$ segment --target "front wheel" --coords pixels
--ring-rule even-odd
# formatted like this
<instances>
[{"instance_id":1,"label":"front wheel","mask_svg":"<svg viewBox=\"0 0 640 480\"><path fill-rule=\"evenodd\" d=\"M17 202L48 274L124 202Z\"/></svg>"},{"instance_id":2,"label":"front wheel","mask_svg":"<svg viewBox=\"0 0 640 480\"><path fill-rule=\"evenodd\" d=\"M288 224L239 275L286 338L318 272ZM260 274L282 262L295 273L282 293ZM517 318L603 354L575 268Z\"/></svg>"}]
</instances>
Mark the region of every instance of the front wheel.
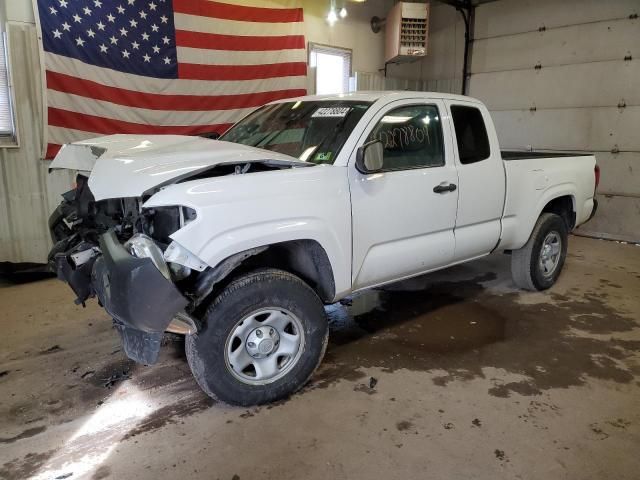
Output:
<instances>
[{"instance_id":1,"label":"front wheel","mask_svg":"<svg viewBox=\"0 0 640 480\"><path fill-rule=\"evenodd\" d=\"M328 325L322 302L312 289L296 276L282 270L266 269L243 275L229 284L208 308L204 317L202 330L186 338L186 354L193 374L200 387L210 396L231 404L246 406L271 402L289 396L304 385L319 364L324 354L328 338Z\"/></svg>"},{"instance_id":2,"label":"front wheel","mask_svg":"<svg viewBox=\"0 0 640 480\"><path fill-rule=\"evenodd\" d=\"M512 252L511 263L512 277L517 286L524 289L536 291L548 289L555 283L561 272L566 258L568 239L568 233L566 223L560 216L550 213L543 213L539 218L527 243L521 248Z\"/></svg>"}]
</instances>

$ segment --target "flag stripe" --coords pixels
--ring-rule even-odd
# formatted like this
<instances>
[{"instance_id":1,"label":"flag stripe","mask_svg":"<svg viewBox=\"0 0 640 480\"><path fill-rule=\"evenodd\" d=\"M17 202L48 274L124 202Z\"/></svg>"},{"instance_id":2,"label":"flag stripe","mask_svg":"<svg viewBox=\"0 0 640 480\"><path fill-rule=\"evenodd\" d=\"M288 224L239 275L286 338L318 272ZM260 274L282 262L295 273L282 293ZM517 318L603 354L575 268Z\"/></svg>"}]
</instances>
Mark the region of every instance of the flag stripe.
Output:
<instances>
[{"instance_id":1,"label":"flag stripe","mask_svg":"<svg viewBox=\"0 0 640 480\"><path fill-rule=\"evenodd\" d=\"M45 154L45 159L50 159L55 157L59 151L61 147L61 145L60 144L56 144L48 143L47 146Z\"/></svg>"},{"instance_id":2,"label":"flag stripe","mask_svg":"<svg viewBox=\"0 0 640 480\"><path fill-rule=\"evenodd\" d=\"M180 46L213 50L246 51L265 51L276 50L299 49L303 51L305 47L304 36L300 35L270 36L251 36L225 35L214 33L208 33L184 30L177 29L176 32L176 44Z\"/></svg>"},{"instance_id":3,"label":"flag stripe","mask_svg":"<svg viewBox=\"0 0 640 480\"><path fill-rule=\"evenodd\" d=\"M76 141L80 138L88 139L92 136L97 136L95 135L88 135L87 132L66 128L49 125L49 135L48 139L50 143L62 145Z\"/></svg>"},{"instance_id":4,"label":"flag stripe","mask_svg":"<svg viewBox=\"0 0 640 480\"><path fill-rule=\"evenodd\" d=\"M207 125L221 123L232 123L252 112L255 108L246 108L223 110L178 111L170 110L153 110L128 106L114 108L114 103L62 92L54 90L48 90L48 105L57 108L87 114L102 116L106 118L119 119L134 123L145 123L162 126L183 125Z\"/></svg>"},{"instance_id":5,"label":"flag stripe","mask_svg":"<svg viewBox=\"0 0 640 480\"><path fill-rule=\"evenodd\" d=\"M303 49L267 51L238 51L216 50L205 50L197 48L191 48L178 46L177 51L182 63L202 64L237 65L251 65L274 64L285 62L305 62L306 58L306 53Z\"/></svg>"},{"instance_id":6,"label":"flag stripe","mask_svg":"<svg viewBox=\"0 0 640 480\"><path fill-rule=\"evenodd\" d=\"M106 118L94 115L81 114L76 112L50 107L48 109L48 120L50 125L74 129L89 132L102 134L106 135L119 133L130 134L162 134L195 135L212 132L223 132L233 124L192 125L184 126L180 125L168 126L160 126L136 123Z\"/></svg>"},{"instance_id":7,"label":"flag stripe","mask_svg":"<svg viewBox=\"0 0 640 480\"><path fill-rule=\"evenodd\" d=\"M228 20L236 20L253 22L274 23L303 22L303 10L300 8L269 8L235 5L215 1L205 0L173 0L173 7L175 12L216 18Z\"/></svg>"},{"instance_id":8,"label":"flag stripe","mask_svg":"<svg viewBox=\"0 0 640 480\"><path fill-rule=\"evenodd\" d=\"M59 55L47 53L47 70L63 74L72 72L78 77L94 80L104 85L126 85L127 89L144 93L161 94L169 93L180 95L208 96L214 93L222 92L226 95L241 95L249 92L254 93L292 89L297 90L306 88L306 77L296 76L238 81L213 81L176 79L170 80L150 78L137 75L118 72L91 65Z\"/></svg>"},{"instance_id":9,"label":"flag stripe","mask_svg":"<svg viewBox=\"0 0 640 480\"><path fill-rule=\"evenodd\" d=\"M306 63L302 62L290 62L284 63L258 65L206 65L183 63L179 63L178 68L179 76L184 79L214 80L217 81L224 80L228 81L235 80L240 80L261 79L301 75L306 75Z\"/></svg>"},{"instance_id":10,"label":"flag stripe","mask_svg":"<svg viewBox=\"0 0 640 480\"><path fill-rule=\"evenodd\" d=\"M47 71L46 76L49 89L110 102L120 105L155 110L195 111L208 110L223 110L256 107L275 100L304 95L305 89L294 89L234 95L201 96L193 95L149 94L105 85L95 82L78 78L68 75Z\"/></svg>"},{"instance_id":11,"label":"flag stripe","mask_svg":"<svg viewBox=\"0 0 640 480\"><path fill-rule=\"evenodd\" d=\"M225 20L188 14L174 13L175 29L185 31L192 31L228 35L239 36L244 34L252 36L289 36L304 35L305 31L303 22L293 23L262 23L243 21Z\"/></svg>"}]
</instances>

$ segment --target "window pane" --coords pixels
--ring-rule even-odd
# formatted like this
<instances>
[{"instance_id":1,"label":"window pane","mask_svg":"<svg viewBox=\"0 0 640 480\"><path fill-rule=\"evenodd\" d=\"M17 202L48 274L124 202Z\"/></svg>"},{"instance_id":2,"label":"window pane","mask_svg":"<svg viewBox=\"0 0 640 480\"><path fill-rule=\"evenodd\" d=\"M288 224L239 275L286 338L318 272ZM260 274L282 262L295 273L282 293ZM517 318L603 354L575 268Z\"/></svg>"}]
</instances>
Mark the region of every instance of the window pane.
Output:
<instances>
[{"instance_id":1,"label":"window pane","mask_svg":"<svg viewBox=\"0 0 640 480\"><path fill-rule=\"evenodd\" d=\"M342 147L356 125L370 106L370 102L339 101L327 101L301 101L277 103L261 107L239 122L221 136L220 140L247 145L286 154L308 162L330 164L334 162Z\"/></svg>"},{"instance_id":2,"label":"window pane","mask_svg":"<svg viewBox=\"0 0 640 480\"><path fill-rule=\"evenodd\" d=\"M462 164L468 164L487 159L490 155L490 149L489 142L483 118L479 109L473 107L459 106L451 106L451 110L456 134L459 157Z\"/></svg>"},{"instance_id":3,"label":"window pane","mask_svg":"<svg viewBox=\"0 0 640 480\"><path fill-rule=\"evenodd\" d=\"M384 149L383 170L389 170L443 166L445 162L444 157L441 123L437 107L428 105L401 107L388 112L379 122L369 136L369 141L376 139L382 141Z\"/></svg>"},{"instance_id":4,"label":"window pane","mask_svg":"<svg viewBox=\"0 0 640 480\"><path fill-rule=\"evenodd\" d=\"M326 53L317 53L316 58L317 78L316 93L319 94L345 93L344 76L345 67L343 57L339 55L334 55Z\"/></svg>"},{"instance_id":5,"label":"window pane","mask_svg":"<svg viewBox=\"0 0 640 480\"><path fill-rule=\"evenodd\" d=\"M0 33L0 135L13 135L13 127L11 105L8 84L8 74L4 34Z\"/></svg>"},{"instance_id":6,"label":"window pane","mask_svg":"<svg viewBox=\"0 0 640 480\"><path fill-rule=\"evenodd\" d=\"M349 80L351 73L351 50L340 48L316 44L309 42L309 66L316 69L315 76L315 94L326 94L345 93L349 91Z\"/></svg>"}]
</instances>

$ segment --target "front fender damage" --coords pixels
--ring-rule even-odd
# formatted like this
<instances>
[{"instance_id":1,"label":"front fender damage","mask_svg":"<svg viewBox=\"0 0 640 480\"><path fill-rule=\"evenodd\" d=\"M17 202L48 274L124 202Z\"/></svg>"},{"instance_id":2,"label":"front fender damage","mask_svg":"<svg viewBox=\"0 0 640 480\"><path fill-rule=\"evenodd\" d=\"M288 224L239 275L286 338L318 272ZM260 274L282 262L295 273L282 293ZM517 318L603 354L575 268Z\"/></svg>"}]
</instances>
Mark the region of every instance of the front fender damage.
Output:
<instances>
[{"instance_id":1,"label":"front fender damage","mask_svg":"<svg viewBox=\"0 0 640 480\"><path fill-rule=\"evenodd\" d=\"M197 332L199 307L210 297L220 283L247 258L264 252L268 247L259 247L232 256L213 268L173 238L173 234L195 220L197 212L188 206L168 204L154 206L146 204L170 184L216 177L311 166L281 154L264 158L264 151L206 141L206 156L210 155L210 145L220 150L216 158L205 161L197 160L195 153L187 159L169 158L165 138L138 139L119 135L65 146L51 164L51 169L66 168L80 171L74 189L63 194L63 201L50 218L49 225L54 246L49 255L50 266L74 291L77 304L84 304L89 298L96 298L113 319L127 355L140 363L150 364L157 360L162 336L165 331L188 335ZM204 140L185 137L179 140L196 148L205 147ZM140 241L141 236L145 238L140 251L136 250L132 240ZM136 158L135 170L129 161Z\"/></svg>"},{"instance_id":2,"label":"front fender damage","mask_svg":"<svg viewBox=\"0 0 640 480\"><path fill-rule=\"evenodd\" d=\"M269 247L261 246L237 253L227 258L214 268L210 268L205 271L199 276L195 286L194 305L197 307L210 295L216 285L225 278L238 266L248 258L263 252Z\"/></svg>"}]
</instances>

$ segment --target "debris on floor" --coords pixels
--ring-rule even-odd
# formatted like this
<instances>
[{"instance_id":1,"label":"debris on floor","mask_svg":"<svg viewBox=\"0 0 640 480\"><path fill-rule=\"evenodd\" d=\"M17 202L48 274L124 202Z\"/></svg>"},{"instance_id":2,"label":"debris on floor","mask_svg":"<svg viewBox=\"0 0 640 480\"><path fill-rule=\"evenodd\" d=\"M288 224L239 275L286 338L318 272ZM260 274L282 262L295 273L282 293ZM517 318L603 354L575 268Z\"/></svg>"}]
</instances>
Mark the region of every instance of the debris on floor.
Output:
<instances>
[{"instance_id":1,"label":"debris on floor","mask_svg":"<svg viewBox=\"0 0 640 480\"><path fill-rule=\"evenodd\" d=\"M105 383L102 385L106 388L111 388L118 383L127 380L132 379L128 369L124 369L114 372L112 375L105 379Z\"/></svg>"}]
</instances>

